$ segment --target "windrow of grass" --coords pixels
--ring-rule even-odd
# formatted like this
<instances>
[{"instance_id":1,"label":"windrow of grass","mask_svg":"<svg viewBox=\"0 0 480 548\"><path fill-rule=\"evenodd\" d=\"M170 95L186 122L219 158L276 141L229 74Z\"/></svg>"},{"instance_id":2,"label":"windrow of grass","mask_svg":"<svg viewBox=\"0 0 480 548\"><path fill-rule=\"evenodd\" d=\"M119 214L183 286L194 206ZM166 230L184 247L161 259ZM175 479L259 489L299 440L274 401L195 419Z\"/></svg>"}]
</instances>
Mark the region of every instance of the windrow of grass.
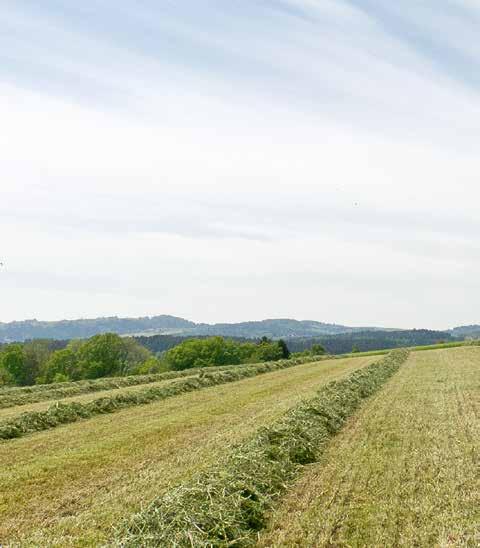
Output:
<instances>
[{"instance_id":1,"label":"windrow of grass","mask_svg":"<svg viewBox=\"0 0 480 548\"><path fill-rule=\"evenodd\" d=\"M235 366L229 366L195 368L179 371L168 371L160 373L144 375L132 375L121 377L112 377L66 382L20 387L11 387L0 389L0 408L5 408L50 400L58 400L78 395L147 384L156 383L160 381L192 376L203 372L228 370Z\"/></svg>"},{"instance_id":2,"label":"windrow of grass","mask_svg":"<svg viewBox=\"0 0 480 548\"><path fill-rule=\"evenodd\" d=\"M317 396L297 406L271 425L260 430L256 436L232 450L230 454L214 467L197 475L188 482L172 490L151 503L149 507L121 527L118 532L117 541L120 546L247 546L253 544L258 533L266 524L266 517L275 500L279 498L298 475L303 465L316 462L328 442L353 412L391 376L395 373L408 356L408 350L394 350L379 361L353 373L344 379L330 383L320 390Z\"/></svg>"},{"instance_id":3,"label":"windrow of grass","mask_svg":"<svg viewBox=\"0 0 480 548\"><path fill-rule=\"evenodd\" d=\"M137 385L120 388L114 390L110 389L105 391L88 393L67 397L53 402L49 400L5 408L0 408L0 425L6 420L15 419L25 413L45 411L57 403L68 404L73 402L86 403L105 397L127 393L145 390L145 388L153 388L164 387L179 380L174 378L170 380L163 380L146 385ZM188 377L189 378L195 378L199 374Z\"/></svg>"},{"instance_id":4,"label":"windrow of grass","mask_svg":"<svg viewBox=\"0 0 480 548\"><path fill-rule=\"evenodd\" d=\"M246 378L306 363L306 359L294 359L243 366L234 366L219 372L217 367L214 371L203 371L197 376L171 383L165 386L149 387L144 389L116 394L96 399L85 403L74 401L67 403L57 402L44 411L25 412L14 418L0 422L0 439L8 439L17 438L27 434L53 428L63 424L71 423L98 415L115 412L124 408L146 404L196 390L240 380Z\"/></svg>"},{"instance_id":5,"label":"windrow of grass","mask_svg":"<svg viewBox=\"0 0 480 548\"><path fill-rule=\"evenodd\" d=\"M112 377L86 380L20 387L10 387L0 389L0 409L51 400L59 400L78 395L117 389L140 385L157 383L161 381L193 376L203 373L225 371L237 368L246 367L259 364L242 364L238 365L217 366L198 368L192 368L180 371L168 371L161 373L145 375L131 375L123 377ZM311 357L293 358L292 363L297 364L318 361L323 358Z\"/></svg>"}]
</instances>

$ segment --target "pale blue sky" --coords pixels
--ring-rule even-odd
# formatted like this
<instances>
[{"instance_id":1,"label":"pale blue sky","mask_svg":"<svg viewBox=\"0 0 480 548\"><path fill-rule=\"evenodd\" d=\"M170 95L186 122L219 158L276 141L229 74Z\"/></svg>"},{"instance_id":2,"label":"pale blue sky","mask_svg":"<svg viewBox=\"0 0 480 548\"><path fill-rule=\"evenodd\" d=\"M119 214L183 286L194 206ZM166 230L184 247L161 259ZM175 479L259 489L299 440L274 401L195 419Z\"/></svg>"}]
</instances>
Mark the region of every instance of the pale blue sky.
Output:
<instances>
[{"instance_id":1,"label":"pale blue sky","mask_svg":"<svg viewBox=\"0 0 480 548\"><path fill-rule=\"evenodd\" d=\"M278 316L356 324L441 327L480 321L478 184L480 123L480 8L474 0L388 2L373 0L112 1L8 0L0 5L0 116L3 130L0 134L0 257L7 265L0 273L0 320L170 313L201 321L230 321Z\"/></svg>"}]
</instances>

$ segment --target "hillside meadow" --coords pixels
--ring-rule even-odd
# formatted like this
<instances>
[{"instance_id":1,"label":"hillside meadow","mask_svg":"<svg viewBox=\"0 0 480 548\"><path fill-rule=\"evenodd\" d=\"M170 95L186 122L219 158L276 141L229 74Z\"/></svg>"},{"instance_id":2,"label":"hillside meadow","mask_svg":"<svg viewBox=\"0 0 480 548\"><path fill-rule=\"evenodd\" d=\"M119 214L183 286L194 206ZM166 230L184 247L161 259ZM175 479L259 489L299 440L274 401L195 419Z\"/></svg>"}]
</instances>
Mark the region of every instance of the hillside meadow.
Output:
<instances>
[{"instance_id":1,"label":"hillside meadow","mask_svg":"<svg viewBox=\"0 0 480 548\"><path fill-rule=\"evenodd\" d=\"M197 385L193 391L96 415L47 430L25 433L21 438L0 440L0 544L7 546L239 546L278 547L387 546L478 546L480 535L480 486L478 472L480 453L480 346L449 346L347 356L307 363L272 364L247 378L230 377L228 368L213 375L226 375L227 382L211 386ZM0 408L0 423L57 405L82 404L149 389L188 381L188 376L114 388L108 379L96 381L112 388L51 400L46 387L45 400ZM84 384L65 383L52 390L84 390ZM191 371L194 380L206 373Z\"/></svg>"}]
</instances>

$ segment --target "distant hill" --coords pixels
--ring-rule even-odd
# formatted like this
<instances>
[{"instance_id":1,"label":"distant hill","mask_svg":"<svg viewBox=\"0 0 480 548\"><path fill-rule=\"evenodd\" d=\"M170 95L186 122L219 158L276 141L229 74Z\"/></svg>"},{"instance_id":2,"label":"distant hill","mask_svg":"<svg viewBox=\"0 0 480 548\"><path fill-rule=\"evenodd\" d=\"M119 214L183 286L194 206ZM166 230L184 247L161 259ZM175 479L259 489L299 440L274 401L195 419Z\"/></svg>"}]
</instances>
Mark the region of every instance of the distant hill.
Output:
<instances>
[{"instance_id":1,"label":"distant hill","mask_svg":"<svg viewBox=\"0 0 480 548\"><path fill-rule=\"evenodd\" d=\"M251 338L256 338L264 336L274 338L309 337L321 335L329 335L359 331L382 329L380 328L364 327L358 328L307 320L302 321L290 319L265 319L267 320L245 322L228 324L229 323L219 323L211 325L207 324L199 324L194 328L188 330L190 335L216 335Z\"/></svg>"},{"instance_id":2,"label":"distant hill","mask_svg":"<svg viewBox=\"0 0 480 548\"><path fill-rule=\"evenodd\" d=\"M218 335L222 336L251 339L257 339L264 336L276 339L306 338L358 333L367 331L381 333L391 332L396 330L379 327L354 327L308 320L301 321L292 319L271 319L233 323L219 323L215 324L197 323L169 315L159 315L150 317L130 318L109 317L89 319L50 321L26 320L0 324L0 343L40 338L63 340L79 338L87 338L99 333L112 332L122 335L150 336L157 335L172 335L185 337L208 336ZM455 337L480 337L480 325L458 327L444 332L442 338Z\"/></svg>"},{"instance_id":3,"label":"distant hill","mask_svg":"<svg viewBox=\"0 0 480 548\"><path fill-rule=\"evenodd\" d=\"M183 319L167 315L161 315L152 317L130 318L107 317L103 318L53 321L26 320L7 323L0 323L0 342L21 341L38 338L61 339L87 338L99 333L112 332L120 334L128 334L138 332L149 331L165 333L182 331L180 330L193 327L197 324Z\"/></svg>"},{"instance_id":4,"label":"distant hill","mask_svg":"<svg viewBox=\"0 0 480 548\"><path fill-rule=\"evenodd\" d=\"M196 323L177 317L166 315L161 315L152 317L130 318L107 317L103 318L53 321L26 320L7 323L0 323L0 342L24 341L30 339L40 338L63 339L87 338L99 333L112 332L124 335L150 336L159 334L163 335L168 334L183 336L211 336L215 335L246 338L258 338L264 336L275 338L308 337L353 332L365 330L381 330L381 328L357 328L314 321L301 321L290 319L272 319L235 323L220 323L216 324Z\"/></svg>"},{"instance_id":5,"label":"distant hill","mask_svg":"<svg viewBox=\"0 0 480 548\"><path fill-rule=\"evenodd\" d=\"M470 325L466 326L462 326L456 327L448 331L454 336L457 337L470 338L468 337L475 338L480 338L480 325Z\"/></svg>"}]
</instances>

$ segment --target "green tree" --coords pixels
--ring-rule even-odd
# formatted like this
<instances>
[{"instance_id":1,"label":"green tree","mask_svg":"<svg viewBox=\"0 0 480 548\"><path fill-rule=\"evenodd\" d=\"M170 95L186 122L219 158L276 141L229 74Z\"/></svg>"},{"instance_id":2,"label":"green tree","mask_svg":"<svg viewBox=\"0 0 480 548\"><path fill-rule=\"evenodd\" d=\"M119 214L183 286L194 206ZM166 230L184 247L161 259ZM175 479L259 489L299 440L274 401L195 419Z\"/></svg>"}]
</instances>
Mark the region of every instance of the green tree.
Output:
<instances>
[{"instance_id":1,"label":"green tree","mask_svg":"<svg viewBox=\"0 0 480 548\"><path fill-rule=\"evenodd\" d=\"M240 344L230 340L226 340L221 337L213 337L205 339L191 339L183 342L165 353L165 359L171 368L176 370L180 370L197 367L232 365L242 363L250 353L250 348L245 348ZM256 345L249 345L253 350Z\"/></svg>"},{"instance_id":2,"label":"green tree","mask_svg":"<svg viewBox=\"0 0 480 548\"><path fill-rule=\"evenodd\" d=\"M45 365L52 353L51 346L51 341L46 339L37 339L35 340L24 342L23 348L25 359L25 370L26 384L30 385L37 383Z\"/></svg>"},{"instance_id":3,"label":"green tree","mask_svg":"<svg viewBox=\"0 0 480 548\"><path fill-rule=\"evenodd\" d=\"M259 362L268 361L275 361L283 358L283 349L275 342L265 342L263 341L257 345L254 355L251 361Z\"/></svg>"},{"instance_id":4,"label":"green tree","mask_svg":"<svg viewBox=\"0 0 480 548\"><path fill-rule=\"evenodd\" d=\"M14 384L21 385L28 385L29 380L29 376L26 370L26 358L23 345L19 344L12 344L5 346L0 355L0 368L6 372L7 376Z\"/></svg>"},{"instance_id":5,"label":"green tree","mask_svg":"<svg viewBox=\"0 0 480 548\"><path fill-rule=\"evenodd\" d=\"M78 380L82 378L82 372L74 345L65 347L65 349L59 350L53 353L45 364L42 370L42 374L40 378L42 383L63 382L58 380L60 377L64 380Z\"/></svg>"},{"instance_id":6,"label":"green tree","mask_svg":"<svg viewBox=\"0 0 480 548\"><path fill-rule=\"evenodd\" d=\"M168 370L168 366L167 363L154 356L153 355L136 368L133 374L138 374L142 375L147 374L153 374L163 372Z\"/></svg>"},{"instance_id":7,"label":"green tree","mask_svg":"<svg viewBox=\"0 0 480 548\"><path fill-rule=\"evenodd\" d=\"M310 353L313 355L322 355L326 353L326 351L324 347L320 344L315 344L311 346Z\"/></svg>"},{"instance_id":8,"label":"green tree","mask_svg":"<svg viewBox=\"0 0 480 548\"><path fill-rule=\"evenodd\" d=\"M131 338L123 338L116 334L110 333L96 335L85 342L79 347L77 354L80 369L84 378L96 378L108 376L125 375L149 358L151 354L146 348L142 347Z\"/></svg>"},{"instance_id":9,"label":"green tree","mask_svg":"<svg viewBox=\"0 0 480 548\"><path fill-rule=\"evenodd\" d=\"M288 359L290 356L290 351L286 343L283 339L279 339L277 342L277 343L280 348L282 352L282 358L284 359Z\"/></svg>"}]
</instances>

